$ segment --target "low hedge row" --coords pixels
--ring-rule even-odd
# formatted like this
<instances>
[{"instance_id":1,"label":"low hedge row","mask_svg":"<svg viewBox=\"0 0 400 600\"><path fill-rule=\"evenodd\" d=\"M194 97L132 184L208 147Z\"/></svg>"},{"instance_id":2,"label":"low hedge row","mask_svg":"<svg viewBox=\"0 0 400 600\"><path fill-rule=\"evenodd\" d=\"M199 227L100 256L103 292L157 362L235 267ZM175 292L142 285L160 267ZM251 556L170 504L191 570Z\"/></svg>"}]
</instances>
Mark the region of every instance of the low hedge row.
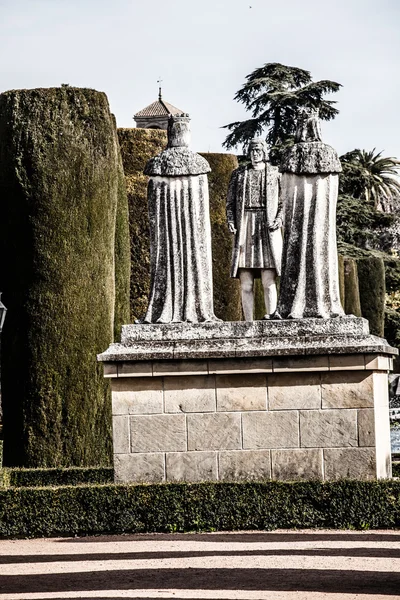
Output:
<instances>
[{"instance_id":1,"label":"low hedge row","mask_svg":"<svg viewBox=\"0 0 400 600\"><path fill-rule=\"evenodd\" d=\"M0 470L0 483L5 487L33 487L74 485L87 484L104 484L113 482L113 468L109 467L88 467L84 468L74 467L68 468L43 468L31 469L13 468Z\"/></svg>"},{"instance_id":2,"label":"low hedge row","mask_svg":"<svg viewBox=\"0 0 400 600\"><path fill-rule=\"evenodd\" d=\"M62 536L150 532L220 531L227 530L272 530L278 528L400 528L400 481L368 481L342 480L335 482L288 482L222 483L86 486L47 488L20 488L0 490L0 537L23 537Z\"/></svg>"}]
</instances>

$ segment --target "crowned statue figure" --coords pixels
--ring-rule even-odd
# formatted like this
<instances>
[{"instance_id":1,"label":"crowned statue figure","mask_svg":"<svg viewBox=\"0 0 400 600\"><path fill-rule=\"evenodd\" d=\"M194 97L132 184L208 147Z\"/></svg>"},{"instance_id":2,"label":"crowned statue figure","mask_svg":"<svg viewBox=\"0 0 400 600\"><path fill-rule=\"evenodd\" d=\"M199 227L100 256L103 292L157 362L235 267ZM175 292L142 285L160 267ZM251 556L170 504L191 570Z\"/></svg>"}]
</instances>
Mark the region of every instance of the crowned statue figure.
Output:
<instances>
[{"instance_id":1,"label":"crowned statue figure","mask_svg":"<svg viewBox=\"0 0 400 600\"><path fill-rule=\"evenodd\" d=\"M281 186L282 201L284 209L284 238L280 290L276 318L328 318L344 316L344 312L340 302L336 232L336 209L338 193L338 175L342 169L337 153L332 147L322 142L318 114L317 110L305 109L299 121L296 133L295 144L285 153L280 169L282 173Z\"/></svg>"},{"instance_id":2,"label":"crowned statue figure","mask_svg":"<svg viewBox=\"0 0 400 600\"><path fill-rule=\"evenodd\" d=\"M277 299L276 277L280 275L282 247L282 208L280 200L280 171L268 161L268 153L265 141L257 136L249 144L248 156L250 163L235 170L232 174L229 184L226 211L229 230L234 236L231 272L231 277L240 279L243 314L246 321L252 321L254 310L254 279L260 278L263 286L266 315L267 320L276 309Z\"/></svg>"},{"instance_id":3,"label":"crowned statue figure","mask_svg":"<svg viewBox=\"0 0 400 600\"><path fill-rule=\"evenodd\" d=\"M209 197L207 173L211 170L207 160L189 149L190 139L190 120L187 114L170 116L168 126L168 148L148 162L143 173L150 176L148 187L148 206L150 229L151 282L148 306L146 314L139 322L148 323L170 323L185 322L195 323L219 320L214 315L213 296L211 242L211 232L209 212Z\"/></svg>"}]
</instances>

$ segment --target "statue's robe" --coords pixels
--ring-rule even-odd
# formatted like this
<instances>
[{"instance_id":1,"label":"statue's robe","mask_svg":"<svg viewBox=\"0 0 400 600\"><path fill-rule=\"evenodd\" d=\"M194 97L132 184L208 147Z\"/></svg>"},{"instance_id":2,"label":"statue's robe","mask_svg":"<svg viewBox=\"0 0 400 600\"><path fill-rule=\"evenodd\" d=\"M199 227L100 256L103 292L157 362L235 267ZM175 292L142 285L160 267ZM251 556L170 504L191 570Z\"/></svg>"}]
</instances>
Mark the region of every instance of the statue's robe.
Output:
<instances>
[{"instance_id":1,"label":"statue's robe","mask_svg":"<svg viewBox=\"0 0 400 600\"><path fill-rule=\"evenodd\" d=\"M144 173L150 176L148 187L148 205L150 228L151 285L147 312L144 318L143 323L201 322L217 320L214 314L213 303L211 240L211 232L209 212L209 197L207 173L212 169L204 158L184 147L167 149L147 163Z\"/></svg>"},{"instance_id":2,"label":"statue's robe","mask_svg":"<svg viewBox=\"0 0 400 600\"><path fill-rule=\"evenodd\" d=\"M336 232L336 209L338 193L338 174L341 170L340 161L334 149L319 141L297 143L285 154L281 167L282 174L281 187L282 200L284 211L284 237L281 280L277 311L277 316L284 318L297 318L314 317L327 318L343 316L344 312L340 302Z\"/></svg>"},{"instance_id":3,"label":"statue's robe","mask_svg":"<svg viewBox=\"0 0 400 600\"><path fill-rule=\"evenodd\" d=\"M238 168L232 173L229 185L226 208L227 221L234 223L236 230L233 247L231 270L231 277L238 277L241 256L247 247L251 248L252 240L248 239L248 220L250 211L246 211L246 205L249 201L249 172L253 167L247 166ZM265 227L268 238L271 263L265 268L275 268L277 275L280 275L281 269L282 239L281 228L270 231L267 225L272 225L276 218L281 218L281 206L279 194L281 176L278 169L267 162L265 168L265 184L262 190L265 196L262 200L263 208L265 215ZM252 268L251 263L248 268Z\"/></svg>"}]
</instances>

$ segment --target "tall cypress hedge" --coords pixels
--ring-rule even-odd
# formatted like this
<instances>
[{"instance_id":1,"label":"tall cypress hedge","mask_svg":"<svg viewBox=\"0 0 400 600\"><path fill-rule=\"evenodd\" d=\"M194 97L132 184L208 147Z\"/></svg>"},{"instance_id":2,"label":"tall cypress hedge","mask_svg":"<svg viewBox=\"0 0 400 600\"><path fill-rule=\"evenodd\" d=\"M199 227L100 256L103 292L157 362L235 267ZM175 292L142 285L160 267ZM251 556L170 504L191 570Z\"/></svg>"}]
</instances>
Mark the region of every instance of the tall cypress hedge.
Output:
<instances>
[{"instance_id":1,"label":"tall cypress hedge","mask_svg":"<svg viewBox=\"0 0 400 600\"><path fill-rule=\"evenodd\" d=\"M360 297L358 275L357 262L354 258L344 257L343 261L344 281L344 309L346 314L351 314L360 317L361 313Z\"/></svg>"},{"instance_id":2,"label":"tall cypress hedge","mask_svg":"<svg viewBox=\"0 0 400 600\"><path fill-rule=\"evenodd\" d=\"M384 333L385 289L385 271L383 259L373 256L366 258L359 258L357 261L357 266L359 285L361 310L362 316L368 319L371 333L378 336L383 337Z\"/></svg>"},{"instance_id":3,"label":"tall cypress hedge","mask_svg":"<svg viewBox=\"0 0 400 600\"><path fill-rule=\"evenodd\" d=\"M65 87L58 88L10 91L0 95L0 246L2 258L0 262L0 286L8 311L2 338L2 388L4 415L4 456L6 465L27 466L108 465L111 457L111 407L108 384L104 379L102 365L97 363L96 354L105 350L113 339L115 298L115 235L118 198L122 207L124 195L119 164L116 131L105 94L93 90ZM123 208L120 213L119 236L123 228ZM118 301L122 307L122 294Z\"/></svg>"}]
</instances>

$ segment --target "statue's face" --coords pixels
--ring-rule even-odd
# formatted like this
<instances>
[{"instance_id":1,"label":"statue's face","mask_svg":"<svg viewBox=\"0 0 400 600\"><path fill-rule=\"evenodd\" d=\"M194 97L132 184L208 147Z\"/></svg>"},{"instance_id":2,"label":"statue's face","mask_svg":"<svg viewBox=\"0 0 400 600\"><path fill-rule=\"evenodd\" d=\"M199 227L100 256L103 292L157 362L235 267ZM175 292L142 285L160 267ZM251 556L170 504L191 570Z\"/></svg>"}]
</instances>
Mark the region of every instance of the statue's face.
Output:
<instances>
[{"instance_id":1,"label":"statue's face","mask_svg":"<svg viewBox=\"0 0 400 600\"><path fill-rule=\"evenodd\" d=\"M253 165L258 164L265 161L263 145L257 144L250 147L250 158Z\"/></svg>"}]
</instances>

